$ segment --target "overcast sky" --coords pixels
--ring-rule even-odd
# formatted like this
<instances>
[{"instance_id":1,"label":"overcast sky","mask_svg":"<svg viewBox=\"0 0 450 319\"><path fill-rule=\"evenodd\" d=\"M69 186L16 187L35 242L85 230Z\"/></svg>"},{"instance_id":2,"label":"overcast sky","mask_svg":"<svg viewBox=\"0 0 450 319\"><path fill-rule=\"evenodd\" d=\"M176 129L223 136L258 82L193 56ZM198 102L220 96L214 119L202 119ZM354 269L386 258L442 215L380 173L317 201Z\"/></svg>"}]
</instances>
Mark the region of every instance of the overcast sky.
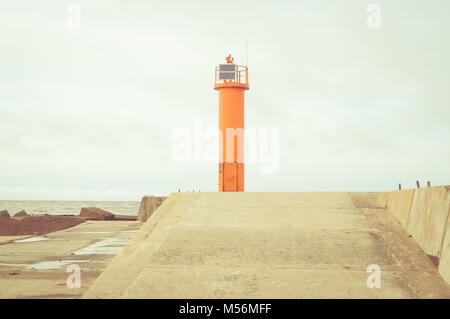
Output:
<instances>
[{"instance_id":1,"label":"overcast sky","mask_svg":"<svg viewBox=\"0 0 450 319\"><path fill-rule=\"evenodd\" d=\"M19 0L0 0L0 199L137 200L144 194L166 194L179 190L217 191L217 164L178 164L171 159L172 133L177 128L193 128L196 120L211 128L218 125L218 94L213 89L213 68L230 53L234 55L237 63L246 64L245 43L247 38L250 88L246 93L245 112L247 127L279 128L279 169L275 174L261 175L257 165L246 165L246 191L379 191L395 189L400 181L407 187L413 187L417 178L424 185L428 179L434 185L450 184L450 1L334 1L219 1ZM367 5L375 2L381 9L381 29L369 29L367 25ZM69 29L67 8L72 3L81 7L80 29Z\"/></svg>"}]
</instances>

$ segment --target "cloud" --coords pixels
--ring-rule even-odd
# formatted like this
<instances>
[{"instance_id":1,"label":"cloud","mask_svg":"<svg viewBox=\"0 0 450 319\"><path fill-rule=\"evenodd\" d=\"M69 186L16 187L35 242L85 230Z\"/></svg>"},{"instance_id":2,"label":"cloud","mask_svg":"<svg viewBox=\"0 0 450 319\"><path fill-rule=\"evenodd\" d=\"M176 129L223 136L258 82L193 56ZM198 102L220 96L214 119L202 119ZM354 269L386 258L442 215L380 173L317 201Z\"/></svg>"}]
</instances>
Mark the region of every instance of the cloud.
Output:
<instances>
[{"instance_id":1,"label":"cloud","mask_svg":"<svg viewBox=\"0 0 450 319\"><path fill-rule=\"evenodd\" d=\"M450 6L445 0L428 3L417 1L378 1L383 10L382 28L377 31L366 29L366 5L360 2L268 1L231 2L232 10L224 9L224 2L206 1L193 4L176 1L135 1L131 3L77 0L82 9L81 29L68 30L66 6L73 1L0 1L0 188L0 199L66 197L72 199L139 199L143 193L166 194L173 191L195 189L216 191L217 187L217 165L177 164L171 161L171 135L174 129L182 127L191 128L198 119L206 126L217 126L217 93L213 89L213 67L231 52L239 63L246 63L245 39L249 45L250 90L246 94L246 127L276 127L280 129L280 169L276 175L261 176L257 168L249 165L246 174L246 190L274 191L297 190L384 190L396 187L397 182L413 184L416 178L430 179L433 183L449 183L450 173L445 164L449 161L450 115L448 90L450 63L449 23L446 15Z\"/></svg>"}]
</instances>

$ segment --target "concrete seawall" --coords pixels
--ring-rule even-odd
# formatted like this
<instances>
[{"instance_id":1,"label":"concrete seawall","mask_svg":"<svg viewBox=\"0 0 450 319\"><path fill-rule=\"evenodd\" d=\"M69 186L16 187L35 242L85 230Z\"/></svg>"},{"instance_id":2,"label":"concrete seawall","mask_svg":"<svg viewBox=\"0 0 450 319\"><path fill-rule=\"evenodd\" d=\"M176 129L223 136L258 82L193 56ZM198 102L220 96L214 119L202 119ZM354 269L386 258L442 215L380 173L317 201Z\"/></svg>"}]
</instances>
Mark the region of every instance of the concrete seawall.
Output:
<instances>
[{"instance_id":1,"label":"concrete seawall","mask_svg":"<svg viewBox=\"0 0 450 319\"><path fill-rule=\"evenodd\" d=\"M137 219L137 221L144 222L146 222L148 219L153 213L167 198L168 197L154 196L144 196L141 201L140 207Z\"/></svg>"},{"instance_id":2,"label":"concrete seawall","mask_svg":"<svg viewBox=\"0 0 450 319\"><path fill-rule=\"evenodd\" d=\"M404 228L407 229L408 225L411 208L414 197L415 189L409 189L405 190L390 192L388 198L389 196L388 203L388 207L392 213L396 216Z\"/></svg>"},{"instance_id":3,"label":"concrete seawall","mask_svg":"<svg viewBox=\"0 0 450 319\"><path fill-rule=\"evenodd\" d=\"M418 243L427 255L429 255L435 264L438 265L441 276L450 284L450 229L449 225L450 203L450 186L440 186L438 187L424 188L407 190L395 191L390 192L387 207L399 220L403 227Z\"/></svg>"}]
</instances>

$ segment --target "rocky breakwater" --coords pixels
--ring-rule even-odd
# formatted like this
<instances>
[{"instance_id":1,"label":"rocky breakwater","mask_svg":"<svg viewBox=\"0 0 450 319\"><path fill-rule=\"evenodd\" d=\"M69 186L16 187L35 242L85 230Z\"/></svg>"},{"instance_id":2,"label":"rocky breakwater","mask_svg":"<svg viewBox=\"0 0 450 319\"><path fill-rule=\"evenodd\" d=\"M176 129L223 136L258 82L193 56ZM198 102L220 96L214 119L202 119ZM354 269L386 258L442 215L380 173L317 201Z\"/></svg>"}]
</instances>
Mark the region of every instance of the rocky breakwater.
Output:
<instances>
[{"instance_id":1,"label":"rocky breakwater","mask_svg":"<svg viewBox=\"0 0 450 319\"><path fill-rule=\"evenodd\" d=\"M12 218L8 210L0 210L0 236L33 235L41 235L56 231L73 227L88 220L94 221L111 220L136 220L136 216L132 216L114 215L113 213L94 207L85 207L87 208L82 208L79 216L71 215L29 215L23 210L17 213Z\"/></svg>"},{"instance_id":2,"label":"rocky breakwater","mask_svg":"<svg viewBox=\"0 0 450 319\"><path fill-rule=\"evenodd\" d=\"M15 214L14 217L10 217L9 212L5 210L0 212L0 236L30 235L40 235L75 226L83 222L83 218L77 216L63 215L58 215L54 216L52 215L32 216L28 215L25 211L21 211Z\"/></svg>"}]
</instances>

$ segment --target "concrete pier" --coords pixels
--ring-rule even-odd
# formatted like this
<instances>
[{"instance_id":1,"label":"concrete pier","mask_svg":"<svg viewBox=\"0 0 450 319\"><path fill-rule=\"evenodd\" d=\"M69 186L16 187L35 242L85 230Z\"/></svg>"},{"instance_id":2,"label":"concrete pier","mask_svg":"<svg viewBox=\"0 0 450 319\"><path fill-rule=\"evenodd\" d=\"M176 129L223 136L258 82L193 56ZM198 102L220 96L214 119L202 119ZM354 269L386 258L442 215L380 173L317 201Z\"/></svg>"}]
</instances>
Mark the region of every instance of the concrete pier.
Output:
<instances>
[{"instance_id":1,"label":"concrete pier","mask_svg":"<svg viewBox=\"0 0 450 319\"><path fill-rule=\"evenodd\" d=\"M445 229L435 236L424 236L418 227L409 226L411 221L420 222L420 216L433 220L432 214L410 213L415 206L419 211L421 198L432 201L431 195L424 195L419 199L403 190L387 193L350 193L346 192L306 193L174 193L156 210L135 236L87 291L85 298L450 298L450 289L425 251L435 252L435 246L429 243L433 240L444 240ZM381 288L371 287L367 283L372 267L379 267L381 278ZM410 199L418 203L409 203Z\"/></svg>"}]
</instances>

